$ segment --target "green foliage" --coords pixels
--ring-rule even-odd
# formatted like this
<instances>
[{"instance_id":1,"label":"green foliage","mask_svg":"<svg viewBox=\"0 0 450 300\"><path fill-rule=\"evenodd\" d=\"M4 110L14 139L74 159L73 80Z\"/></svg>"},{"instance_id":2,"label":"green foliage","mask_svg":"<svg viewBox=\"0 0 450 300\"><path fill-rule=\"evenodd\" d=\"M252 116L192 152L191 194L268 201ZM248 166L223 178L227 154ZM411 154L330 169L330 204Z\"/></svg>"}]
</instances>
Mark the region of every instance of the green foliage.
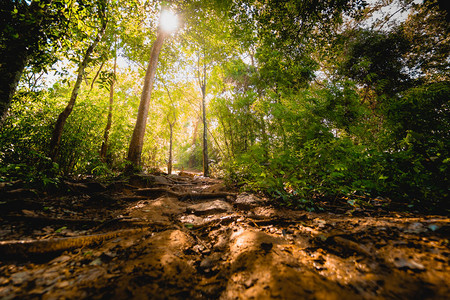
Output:
<instances>
[{"instance_id":1,"label":"green foliage","mask_svg":"<svg viewBox=\"0 0 450 300\"><path fill-rule=\"evenodd\" d=\"M400 30L410 44L412 49L406 56L406 63L411 72L416 76L427 82L441 81L450 79L450 62L448 59L448 54L450 50L450 39L448 39L448 34L450 30L449 14L446 14L439 10L436 0L430 0L420 5L416 5L406 21L400 25Z\"/></svg>"},{"instance_id":2,"label":"green foliage","mask_svg":"<svg viewBox=\"0 0 450 300\"><path fill-rule=\"evenodd\" d=\"M291 153L287 152L276 153L266 163L264 158L262 149L253 149L252 153L243 155L228 165L226 177L229 183L240 185L245 189L265 193L274 198L279 200L280 204L308 209L319 208L321 200L331 201L339 197L346 197L353 199L361 195L368 198L387 197L399 202L409 203L414 206L423 209L430 209L444 205L449 194L448 187L448 171L449 159L438 156L431 160L412 151L403 151L392 153L382 153L355 145L346 137L325 142L320 140L312 140L305 144L303 148Z\"/></svg>"},{"instance_id":3,"label":"green foliage","mask_svg":"<svg viewBox=\"0 0 450 300\"><path fill-rule=\"evenodd\" d=\"M31 1L15 1L5 0L0 7L0 16L2 21L0 24L0 55L3 56L5 51L9 48L19 44L26 45L29 57L31 58L29 63L36 72L47 68L56 61L54 54L56 53L58 47L57 42L63 40L65 28L69 21L68 15L64 14L70 9L66 7L66 0L61 0L49 1L45 0Z\"/></svg>"},{"instance_id":4,"label":"green foliage","mask_svg":"<svg viewBox=\"0 0 450 300\"><path fill-rule=\"evenodd\" d=\"M32 183L41 183L45 185L57 182L58 169L58 165L54 163L46 156L49 138L51 133L51 125L48 123L55 111L53 103L46 101L46 94L42 92L38 93L24 91L17 94L9 112L9 116L3 125L0 130L0 180L4 181L21 180Z\"/></svg>"},{"instance_id":5,"label":"green foliage","mask_svg":"<svg viewBox=\"0 0 450 300\"><path fill-rule=\"evenodd\" d=\"M403 95L385 102L384 107L385 118L384 131L387 135L383 139L364 143L365 129L371 126L367 122L370 109L360 101L354 85L348 82L334 82L321 89L314 90L310 88L288 98L283 98L277 103L271 104L274 127L269 126L268 130L272 133L270 151L259 141L255 141L253 146L230 159L226 166L226 180L250 190L265 193L286 205L316 210L321 200L332 200L338 197L347 197L351 199L387 197L397 202L409 203L411 207L430 209L444 206L449 193L448 188L448 132L450 132L448 110L449 85L445 82L426 85L409 90ZM234 130L235 141L239 141L239 135L247 133ZM235 119L230 123L238 123L238 116L227 115ZM284 142L276 143L282 135L286 136ZM377 143L388 144L388 149Z\"/></svg>"},{"instance_id":6,"label":"green foliage","mask_svg":"<svg viewBox=\"0 0 450 300\"><path fill-rule=\"evenodd\" d=\"M180 155L178 158L177 162L174 166L179 169L189 169L202 170L202 147L198 140L195 144L191 145L190 143L186 143L183 147L180 147L179 152L180 150Z\"/></svg>"},{"instance_id":7,"label":"green foliage","mask_svg":"<svg viewBox=\"0 0 450 300\"><path fill-rule=\"evenodd\" d=\"M67 123L64 130L61 142L59 163L62 171L66 174L74 173L85 174L91 174L93 169L97 167L100 162L99 157L99 145L102 138L103 131L105 124L105 117L101 112L106 111L105 101L101 102L80 101L79 105L76 106ZM105 94L103 97L106 98Z\"/></svg>"},{"instance_id":8,"label":"green foliage","mask_svg":"<svg viewBox=\"0 0 450 300\"><path fill-rule=\"evenodd\" d=\"M406 91L404 95L397 99L393 100L385 106L388 125L392 130L396 139L402 139L408 134L411 138L414 134L414 138L428 147L432 144L439 144L449 139L450 129L450 106L449 102L450 96L450 82L435 82L437 83L423 85Z\"/></svg>"},{"instance_id":9,"label":"green foliage","mask_svg":"<svg viewBox=\"0 0 450 300\"><path fill-rule=\"evenodd\" d=\"M288 92L295 91L307 85L314 77L314 73L317 69L317 63L312 59L306 55L298 55L294 57L291 57L280 51L269 48L258 51L256 57L262 65L260 70L261 78L266 83L264 84L276 83L278 88ZM300 54L305 50L299 49Z\"/></svg>"},{"instance_id":10,"label":"green foliage","mask_svg":"<svg viewBox=\"0 0 450 300\"><path fill-rule=\"evenodd\" d=\"M408 77L404 68L403 56L408 50L409 45L403 34L394 31L388 33L369 30L357 30L356 32L352 31L346 32L348 36L341 62L337 71L361 84L362 84L375 90L378 95L385 94L392 94L403 89L408 82Z\"/></svg>"},{"instance_id":11,"label":"green foliage","mask_svg":"<svg viewBox=\"0 0 450 300\"><path fill-rule=\"evenodd\" d=\"M110 175L113 169L124 170L124 159L128 144L128 138L131 134L132 126L128 116L136 107L126 101L134 98L128 96L127 91L128 80L133 81L132 77L125 80L121 78L119 82L123 85L124 91L118 90L118 98L113 109L114 118L109 141L110 145L106 163L101 160L99 154L106 120L109 92L100 86L96 86L90 91L82 90L79 102L76 106L66 125L62 138L60 151L57 164L53 163L47 156L50 138L56 118L68 99L71 91L70 85L57 83L46 92L30 92L24 91L17 94L9 115L0 131L0 151L2 166L0 175L4 181L19 179L30 181L41 181L50 180L60 175L85 174L104 176Z\"/></svg>"}]
</instances>

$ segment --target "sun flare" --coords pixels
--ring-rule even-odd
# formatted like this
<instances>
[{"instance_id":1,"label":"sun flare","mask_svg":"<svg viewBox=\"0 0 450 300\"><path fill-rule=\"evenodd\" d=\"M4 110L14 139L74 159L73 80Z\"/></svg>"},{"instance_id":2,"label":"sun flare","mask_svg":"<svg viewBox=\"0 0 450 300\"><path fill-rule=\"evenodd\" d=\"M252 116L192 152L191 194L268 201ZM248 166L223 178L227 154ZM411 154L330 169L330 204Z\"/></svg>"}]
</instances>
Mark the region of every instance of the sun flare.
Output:
<instances>
[{"instance_id":1,"label":"sun flare","mask_svg":"<svg viewBox=\"0 0 450 300\"><path fill-rule=\"evenodd\" d=\"M162 30L167 32L171 32L175 31L178 26L178 18L176 14L169 10L164 10L161 12L160 19L160 25Z\"/></svg>"}]
</instances>

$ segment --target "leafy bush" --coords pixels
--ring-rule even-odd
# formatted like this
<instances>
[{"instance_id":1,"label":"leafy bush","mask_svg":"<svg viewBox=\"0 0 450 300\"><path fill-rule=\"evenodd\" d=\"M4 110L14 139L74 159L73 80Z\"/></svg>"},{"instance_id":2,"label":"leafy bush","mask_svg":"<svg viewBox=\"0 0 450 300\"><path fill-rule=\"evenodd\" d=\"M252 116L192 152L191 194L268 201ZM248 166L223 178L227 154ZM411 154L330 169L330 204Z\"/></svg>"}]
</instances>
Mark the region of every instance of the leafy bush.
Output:
<instances>
[{"instance_id":1,"label":"leafy bush","mask_svg":"<svg viewBox=\"0 0 450 300\"><path fill-rule=\"evenodd\" d=\"M305 144L303 148L293 152L278 152L266 163L257 155L258 151L254 151L250 154L245 154L229 165L226 179L230 182L241 185L246 189L267 194L271 197L279 200L281 204L312 210L316 208L319 200L331 200L337 197L350 197L363 196L368 198L387 197L402 203L409 203L411 207L431 208L444 205L448 195L447 174L449 159L436 157L431 160L418 154L412 150L394 152L392 153L366 149L362 146L354 145L349 138L336 138L329 141L313 140Z\"/></svg>"},{"instance_id":2,"label":"leafy bush","mask_svg":"<svg viewBox=\"0 0 450 300\"><path fill-rule=\"evenodd\" d=\"M41 183L45 185L52 183L57 183L58 165L52 162L47 155L48 143L51 132L51 117L54 111L49 102L45 101L45 93L25 92L19 92L11 106L8 116L0 129L0 180L5 181L22 180L29 183Z\"/></svg>"}]
</instances>

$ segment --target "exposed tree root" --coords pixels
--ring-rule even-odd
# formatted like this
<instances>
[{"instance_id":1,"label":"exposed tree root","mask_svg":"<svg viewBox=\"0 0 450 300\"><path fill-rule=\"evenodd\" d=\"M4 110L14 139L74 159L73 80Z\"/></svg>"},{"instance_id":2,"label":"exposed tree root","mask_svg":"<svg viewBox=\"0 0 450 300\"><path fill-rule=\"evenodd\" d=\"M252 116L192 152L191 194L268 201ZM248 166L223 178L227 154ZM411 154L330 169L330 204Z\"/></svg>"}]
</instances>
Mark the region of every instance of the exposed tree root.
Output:
<instances>
[{"instance_id":1,"label":"exposed tree root","mask_svg":"<svg viewBox=\"0 0 450 300\"><path fill-rule=\"evenodd\" d=\"M5 191L5 192L1 191L0 195L2 199L13 199L32 198L38 198L39 196L39 192L34 189L30 189L20 188L18 189Z\"/></svg>"},{"instance_id":2,"label":"exposed tree root","mask_svg":"<svg viewBox=\"0 0 450 300\"><path fill-rule=\"evenodd\" d=\"M73 224L84 225L82 224L91 225L97 225L101 224L105 221L103 220L80 219L70 218L59 218L43 216L37 216L17 215L9 215L2 217L5 219L15 221L25 221L29 223L38 224L44 224L48 225L55 224Z\"/></svg>"},{"instance_id":3,"label":"exposed tree root","mask_svg":"<svg viewBox=\"0 0 450 300\"><path fill-rule=\"evenodd\" d=\"M369 257L372 257L373 255L367 248L367 247L345 238L341 236L333 236L332 238L336 244L342 247L355 252L359 254L362 254Z\"/></svg>"},{"instance_id":4,"label":"exposed tree root","mask_svg":"<svg viewBox=\"0 0 450 300\"><path fill-rule=\"evenodd\" d=\"M131 202L135 201L144 200L148 199L148 197L140 195L136 195L132 196L124 196L120 197L120 200L127 201L127 202Z\"/></svg>"},{"instance_id":5,"label":"exposed tree root","mask_svg":"<svg viewBox=\"0 0 450 300\"><path fill-rule=\"evenodd\" d=\"M180 200L185 200L190 199L195 200L202 199L221 198L227 197L228 196L235 197L238 195L235 193L224 192L206 193L195 193L189 192L191 193L178 193L178 198L180 198Z\"/></svg>"},{"instance_id":6,"label":"exposed tree root","mask_svg":"<svg viewBox=\"0 0 450 300\"><path fill-rule=\"evenodd\" d=\"M189 228L191 228L193 230L201 230L205 228L216 227L214 226L223 225L227 225L237 220L243 217L241 216L228 216L217 219L214 219L197 225L189 224ZM185 226L188 224L184 224Z\"/></svg>"},{"instance_id":7,"label":"exposed tree root","mask_svg":"<svg viewBox=\"0 0 450 300\"><path fill-rule=\"evenodd\" d=\"M121 217L109 220L92 229L95 233L97 231L104 230L107 228L111 230L112 228L117 229L121 228L121 229L137 227L152 227L152 230L165 229L170 229L167 227L171 227L172 224L168 222L160 222L154 221L150 222L146 220L138 218Z\"/></svg>"},{"instance_id":8,"label":"exposed tree root","mask_svg":"<svg viewBox=\"0 0 450 300\"><path fill-rule=\"evenodd\" d=\"M195 193L191 192L185 193L178 193L166 188L141 188L135 192L140 195L153 196L159 196L163 194L167 196L177 197L181 200L191 199L195 200L202 199L221 198L229 196L235 197L238 194L234 193L225 192L207 193Z\"/></svg>"},{"instance_id":9,"label":"exposed tree root","mask_svg":"<svg viewBox=\"0 0 450 300\"><path fill-rule=\"evenodd\" d=\"M273 218L255 219L259 216L253 216L252 218L246 217L241 216L243 215L229 215L231 216L226 216L218 219L214 219L204 223L197 225L192 225L192 229L196 230L208 227L220 225L227 225L235 221L239 222L240 218L243 223L259 228L261 226L274 225L274 224L278 225L282 224L283 225L296 224L302 222L302 221L289 220L281 218Z\"/></svg>"},{"instance_id":10,"label":"exposed tree root","mask_svg":"<svg viewBox=\"0 0 450 300\"><path fill-rule=\"evenodd\" d=\"M144 231L149 228L141 228L137 229L132 229L120 230L106 233L74 237L57 238L45 240L17 240L0 242L0 256L4 257L25 258L30 256L48 254L83 247L94 244L103 242L103 241L120 236L129 235Z\"/></svg>"},{"instance_id":11,"label":"exposed tree root","mask_svg":"<svg viewBox=\"0 0 450 300\"><path fill-rule=\"evenodd\" d=\"M137 190L136 189L135 193L141 195L147 196L158 197L162 195L170 196L175 197L179 197L179 193L178 193L166 188L141 188Z\"/></svg>"}]
</instances>

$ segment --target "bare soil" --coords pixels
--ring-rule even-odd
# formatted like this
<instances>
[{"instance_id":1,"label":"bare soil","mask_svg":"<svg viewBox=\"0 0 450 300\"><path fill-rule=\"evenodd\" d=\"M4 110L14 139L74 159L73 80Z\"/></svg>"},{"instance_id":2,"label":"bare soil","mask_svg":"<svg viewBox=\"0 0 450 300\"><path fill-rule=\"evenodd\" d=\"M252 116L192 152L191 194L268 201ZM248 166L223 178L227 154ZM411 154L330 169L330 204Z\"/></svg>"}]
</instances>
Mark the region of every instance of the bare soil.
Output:
<instances>
[{"instance_id":1,"label":"bare soil","mask_svg":"<svg viewBox=\"0 0 450 300\"><path fill-rule=\"evenodd\" d=\"M346 208L340 208L340 213L333 212L313 213L274 207L269 200L249 194L226 190L221 181L197 176L187 173L172 176L142 175L126 180L103 184L93 181L66 181L62 190L43 193L21 188L16 184L4 185L0 190L0 299L448 299L450 293L449 238L450 219L445 216L428 215Z\"/></svg>"}]
</instances>

